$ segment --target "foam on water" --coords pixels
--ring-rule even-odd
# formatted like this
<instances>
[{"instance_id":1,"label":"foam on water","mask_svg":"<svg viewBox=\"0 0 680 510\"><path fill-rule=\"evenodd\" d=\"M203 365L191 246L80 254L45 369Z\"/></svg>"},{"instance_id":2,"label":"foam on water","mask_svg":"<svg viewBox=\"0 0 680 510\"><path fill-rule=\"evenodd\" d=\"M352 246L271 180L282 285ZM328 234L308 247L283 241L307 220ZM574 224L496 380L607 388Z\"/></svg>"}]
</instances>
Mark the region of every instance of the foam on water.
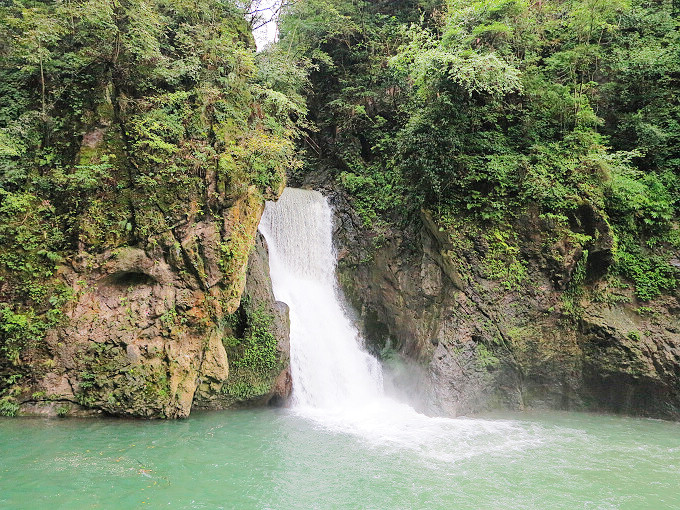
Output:
<instances>
[{"instance_id":1,"label":"foam on water","mask_svg":"<svg viewBox=\"0 0 680 510\"><path fill-rule=\"evenodd\" d=\"M268 202L259 228L269 245L272 284L276 298L290 306L291 338L291 368L293 380L293 402L295 411L325 428L338 433L352 433L373 446L397 447L417 450L427 457L452 463L472 456L538 446L548 439L541 429L530 429L511 421L433 418L418 413L408 405L396 402L383 394L381 364L364 349L362 338L345 311L335 277L336 259L332 239L332 212L325 198L317 191L286 188L278 202Z\"/></svg>"}]
</instances>

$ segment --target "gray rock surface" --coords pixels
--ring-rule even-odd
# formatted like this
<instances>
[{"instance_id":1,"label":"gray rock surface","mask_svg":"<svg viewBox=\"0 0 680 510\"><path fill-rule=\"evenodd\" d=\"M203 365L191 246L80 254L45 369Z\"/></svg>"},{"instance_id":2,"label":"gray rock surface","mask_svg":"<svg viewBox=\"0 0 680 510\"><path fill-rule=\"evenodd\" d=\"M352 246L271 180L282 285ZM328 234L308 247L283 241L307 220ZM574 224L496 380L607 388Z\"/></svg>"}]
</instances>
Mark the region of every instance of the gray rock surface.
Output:
<instances>
[{"instance_id":1,"label":"gray rock surface","mask_svg":"<svg viewBox=\"0 0 680 510\"><path fill-rule=\"evenodd\" d=\"M678 295L665 296L645 305L648 313L641 314L632 290L612 289L603 277L612 259L613 236L597 213L586 206L578 209L576 220L585 235L591 236L584 294L570 295L579 262L584 259L583 250L567 238L550 238L551 228L530 211L512 226L517 235L518 259L524 261L518 282L489 277L486 268L494 252L485 232L440 227L426 209L415 221L396 220L378 232L363 228L347 197L340 192L327 189L335 210L340 283L359 314L361 324L374 350L418 365L416 370L399 370L393 382L425 410L454 416L499 408L517 409L538 408L597 410L676 419L680 419L680 323ZM614 294L617 302L605 302ZM416 380L408 375L418 372Z\"/></svg>"}]
</instances>

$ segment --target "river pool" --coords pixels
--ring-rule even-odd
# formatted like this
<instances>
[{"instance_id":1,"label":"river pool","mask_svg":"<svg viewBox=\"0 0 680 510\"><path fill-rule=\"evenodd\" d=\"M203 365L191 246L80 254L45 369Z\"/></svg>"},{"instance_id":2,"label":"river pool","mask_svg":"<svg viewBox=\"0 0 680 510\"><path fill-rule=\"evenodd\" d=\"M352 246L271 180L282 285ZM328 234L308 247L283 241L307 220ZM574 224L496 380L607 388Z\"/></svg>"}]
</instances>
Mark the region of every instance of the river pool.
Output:
<instances>
[{"instance_id":1,"label":"river pool","mask_svg":"<svg viewBox=\"0 0 680 510\"><path fill-rule=\"evenodd\" d=\"M680 509L680 424L660 421L574 413L502 414L473 419L447 420L447 435L433 442L410 443L388 435L384 439L361 431L341 430L293 410L265 410L193 414L189 420L169 422L25 418L0 420L0 508L103 508L360 509Z\"/></svg>"}]
</instances>

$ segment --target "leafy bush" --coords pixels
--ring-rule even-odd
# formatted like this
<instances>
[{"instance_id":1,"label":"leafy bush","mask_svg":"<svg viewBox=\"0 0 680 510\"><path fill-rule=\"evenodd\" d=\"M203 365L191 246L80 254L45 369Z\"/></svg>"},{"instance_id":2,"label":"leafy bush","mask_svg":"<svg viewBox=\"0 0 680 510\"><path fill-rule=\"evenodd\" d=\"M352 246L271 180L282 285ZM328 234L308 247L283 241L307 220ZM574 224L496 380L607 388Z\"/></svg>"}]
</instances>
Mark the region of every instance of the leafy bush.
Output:
<instances>
[{"instance_id":1,"label":"leafy bush","mask_svg":"<svg viewBox=\"0 0 680 510\"><path fill-rule=\"evenodd\" d=\"M635 285L635 294L637 298L643 301L648 301L661 295L665 291L673 290L678 284L678 271L674 268L662 257L657 255L647 256L620 251L617 260L616 267L620 274L633 281Z\"/></svg>"},{"instance_id":2,"label":"leafy bush","mask_svg":"<svg viewBox=\"0 0 680 510\"><path fill-rule=\"evenodd\" d=\"M244 298L241 305L240 309L225 320L233 335L222 339L230 362L230 373L227 381L223 388L223 392L237 401L246 401L267 394L271 389L272 380L281 370L277 345L277 340L272 331L273 323L273 318L262 306L255 308L248 298Z\"/></svg>"},{"instance_id":3,"label":"leafy bush","mask_svg":"<svg viewBox=\"0 0 680 510\"><path fill-rule=\"evenodd\" d=\"M19 405L10 397L2 397L0 400L0 416L6 416L10 417L15 416L19 410Z\"/></svg>"},{"instance_id":4,"label":"leafy bush","mask_svg":"<svg viewBox=\"0 0 680 510\"><path fill-rule=\"evenodd\" d=\"M246 328L243 338L237 339L232 337L226 340L226 344L232 352L238 352L231 359L232 366L247 368L261 374L266 374L278 366L277 341L271 330L273 322L273 317L264 311L262 307L253 309L247 306L245 313Z\"/></svg>"}]
</instances>

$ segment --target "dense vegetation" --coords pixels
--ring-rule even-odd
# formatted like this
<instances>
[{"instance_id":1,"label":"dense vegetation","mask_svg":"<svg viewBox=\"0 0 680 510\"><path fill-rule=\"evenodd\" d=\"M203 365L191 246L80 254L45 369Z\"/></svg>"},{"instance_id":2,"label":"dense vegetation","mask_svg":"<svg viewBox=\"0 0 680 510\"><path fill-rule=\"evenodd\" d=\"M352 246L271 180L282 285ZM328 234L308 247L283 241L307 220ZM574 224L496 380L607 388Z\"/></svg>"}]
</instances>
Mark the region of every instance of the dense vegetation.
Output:
<instances>
[{"instance_id":1,"label":"dense vegetation","mask_svg":"<svg viewBox=\"0 0 680 510\"><path fill-rule=\"evenodd\" d=\"M180 225L211 218L222 222L222 211L250 189L258 201L280 189L287 169L295 164L294 145L296 130L291 118L304 118L303 105L273 89L277 81L285 81L278 65L256 55L250 27L241 8L229 0L188 2L181 0L79 0L66 2L19 0L0 5L0 376L0 393L6 414L13 411L11 395L36 360L29 359L30 348L40 349L45 332L63 320L63 307L74 297L58 276L59 266L125 245L178 251L179 241L167 241ZM235 258L246 258L251 243L242 250L243 239L225 241L222 268L228 274Z\"/></svg>"},{"instance_id":2,"label":"dense vegetation","mask_svg":"<svg viewBox=\"0 0 680 510\"><path fill-rule=\"evenodd\" d=\"M524 0L426 1L346 1L304 0L290 4L282 21L281 46L309 67L308 106L317 129L305 139L307 169L325 168L349 191L366 224L379 232L383 223L415 217L421 207L432 210L440 226L485 232L490 245L488 275L513 286L522 277L523 261L518 259L515 221L533 211L549 239L563 238L580 249L582 261L593 277L621 278L633 284L638 299L649 300L677 287L679 261L672 258L680 246L677 223L680 200L680 29L672 0L583 0L530 2ZM597 260L598 236L611 235L608 261Z\"/></svg>"},{"instance_id":3,"label":"dense vegetation","mask_svg":"<svg viewBox=\"0 0 680 510\"><path fill-rule=\"evenodd\" d=\"M63 323L77 285L64 285L63 271L91 271L96 255L131 246L178 260L202 286L206 277L198 247L188 254L176 232L198 222L225 223L225 212L246 195L249 206L277 196L287 172L296 178L317 171L346 189L367 230L374 231L376 247L387 230L419 222L426 215L462 249L480 246L475 271L509 291L521 289L528 270L527 230L539 231L547 259L568 268L568 277L553 279L564 294L564 313L576 316L585 284L608 279L612 288L631 286L638 301L649 302L678 288L680 236L680 28L673 0L372 0L299 0L283 5L279 42L257 54L243 4L229 0L73 0L14 0L0 5L0 414L14 414L23 380L54 368L51 352L42 352L46 333ZM248 396L257 374L276 372L275 339L269 331L270 319L258 309L240 311L241 337L224 339L233 365L245 383L224 389L233 397ZM251 213L248 226L236 225L217 241L226 299L239 299L237 278L252 245L256 218ZM163 315L171 325L185 320L172 308ZM97 377L110 381L108 368ZM91 364L103 357L93 350Z\"/></svg>"}]
</instances>

